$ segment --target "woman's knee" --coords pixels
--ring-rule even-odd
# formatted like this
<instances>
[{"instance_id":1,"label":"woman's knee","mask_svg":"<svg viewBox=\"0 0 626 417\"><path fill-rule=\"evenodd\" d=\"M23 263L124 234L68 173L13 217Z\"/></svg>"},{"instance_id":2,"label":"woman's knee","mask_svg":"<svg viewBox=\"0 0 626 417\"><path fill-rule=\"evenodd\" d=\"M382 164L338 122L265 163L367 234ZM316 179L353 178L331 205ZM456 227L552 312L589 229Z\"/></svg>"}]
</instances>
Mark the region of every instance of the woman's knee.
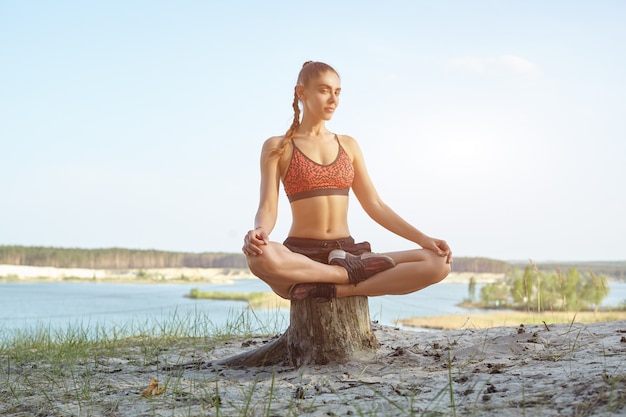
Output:
<instances>
[{"instance_id":1,"label":"woman's knee","mask_svg":"<svg viewBox=\"0 0 626 417\"><path fill-rule=\"evenodd\" d=\"M263 254L251 256L247 256L247 261L248 267L253 274L258 277L262 278L268 274L272 269L272 257L265 253Z\"/></svg>"},{"instance_id":2,"label":"woman's knee","mask_svg":"<svg viewBox=\"0 0 626 417\"><path fill-rule=\"evenodd\" d=\"M447 263L447 257L442 257L432 253L429 257L428 261L431 279L433 284L441 281L446 278L449 274L451 270L450 263Z\"/></svg>"},{"instance_id":3,"label":"woman's knee","mask_svg":"<svg viewBox=\"0 0 626 417\"><path fill-rule=\"evenodd\" d=\"M448 262L447 264L447 260L444 256L443 258L438 256L434 266L434 275L436 279L436 282L440 282L448 276L451 271L451 266Z\"/></svg>"},{"instance_id":4,"label":"woman's knee","mask_svg":"<svg viewBox=\"0 0 626 417\"><path fill-rule=\"evenodd\" d=\"M261 278L262 278L275 272L280 263L279 259L280 257L280 245L273 242L270 242L269 244L262 247L263 253L259 255L251 256L247 256L247 263L250 270L253 274Z\"/></svg>"},{"instance_id":5,"label":"woman's knee","mask_svg":"<svg viewBox=\"0 0 626 417\"><path fill-rule=\"evenodd\" d=\"M444 279L450 274L451 270L451 264L444 260L443 264L441 268L441 277L440 281Z\"/></svg>"}]
</instances>

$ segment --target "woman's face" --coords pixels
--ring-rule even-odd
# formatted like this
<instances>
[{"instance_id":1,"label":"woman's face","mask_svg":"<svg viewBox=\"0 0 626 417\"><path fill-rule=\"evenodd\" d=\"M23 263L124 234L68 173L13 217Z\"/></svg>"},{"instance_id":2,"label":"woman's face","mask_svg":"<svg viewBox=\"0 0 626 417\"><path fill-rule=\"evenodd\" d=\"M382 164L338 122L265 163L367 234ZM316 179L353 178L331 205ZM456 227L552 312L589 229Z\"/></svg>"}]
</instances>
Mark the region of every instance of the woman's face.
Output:
<instances>
[{"instance_id":1,"label":"woman's face","mask_svg":"<svg viewBox=\"0 0 626 417\"><path fill-rule=\"evenodd\" d=\"M331 71L326 71L315 78L311 79L307 85L302 88L299 96L303 106L305 114L323 120L330 120L332 117L339 103L339 95L341 91L340 79L337 74Z\"/></svg>"}]
</instances>

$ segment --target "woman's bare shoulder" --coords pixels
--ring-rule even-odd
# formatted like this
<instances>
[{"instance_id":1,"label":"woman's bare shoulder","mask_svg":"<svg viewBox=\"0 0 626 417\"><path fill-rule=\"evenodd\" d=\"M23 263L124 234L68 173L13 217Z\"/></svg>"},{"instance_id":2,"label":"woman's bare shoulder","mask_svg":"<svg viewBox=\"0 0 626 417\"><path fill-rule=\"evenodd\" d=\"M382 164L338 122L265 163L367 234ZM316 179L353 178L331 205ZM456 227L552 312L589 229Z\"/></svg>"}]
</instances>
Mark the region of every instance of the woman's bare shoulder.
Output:
<instances>
[{"instance_id":1,"label":"woman's bare shoulder","mask_svg":"<svg viewBox=\"0 0 626 417\"><path fill-rule=\"evenodd\" d=\"M289 161L289 156L292 154L289 150L290 143L285 143L285 138L282 134L281 136L274 136L267 139L264 142L261 154L261 159L263 164L268 164L273 165L278 164L280 172L283 172Z\"/></svg>"},{"instance_id":2,"label":"woman's bare shoulder","mask_svg":"<svg viewBox=\"0 0 626 417\"><path fill-rule=\"evenodd\" d=\"M356 152L360 152L359 144L358 143L356 139L351 136L343 134L341 135L338 134L337 136L342 146L351 153L353 154Z\"/></svg>"},{"instance_id":3,"label":"woman's bare shoulder","mask_svg":"<svg viewBox=\"0 0 626 417\"><path fill-rule=\"evenodd\" d=\"M284 136L273 136L266 139L263 144L262 151L264 153L268 153L273 154L276 152L281 153L280 149L283 147Z\"/></svg>"},{"instance_id":4,"label":"woman's bare shoulder","mask_svg":"<svg viewBox=\"0 0 626 417\"><path fill-rule=\"evenodd\" d=\"M349 135L343 134L337 134L337 136L342 144L351 145L358 145L358 144L357 140L353 137Z\"/></svg>"},{"instance_id":5,"label":"woman's bare shoulder","mask_svg":"<svg viewBox=\"0 0 626 417\"><path fill-rule=\"evenodd\" d=\"M282 136L274 136L267 138L264 142L263 146L266 147L276 147L281 145L284 139L284 135L280 135Z\"/></svg>"}]
</instances>

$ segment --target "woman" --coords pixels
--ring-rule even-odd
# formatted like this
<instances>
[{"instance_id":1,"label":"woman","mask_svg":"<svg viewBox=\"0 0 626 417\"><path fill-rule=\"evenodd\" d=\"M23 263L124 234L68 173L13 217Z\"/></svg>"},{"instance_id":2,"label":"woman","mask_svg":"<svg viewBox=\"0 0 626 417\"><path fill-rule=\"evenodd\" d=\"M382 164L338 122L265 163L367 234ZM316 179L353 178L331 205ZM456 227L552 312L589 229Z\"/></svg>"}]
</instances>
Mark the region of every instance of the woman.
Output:
<instances>
[{"instance_id":1,"label":"woman","mask_svg":"<svg viewBox=\"0 0 626 417\"><path fill-rule=\"evenodd\" d=\"M369 176L358 143L350 136L333 134L325 128L325 122L331 119L339 103L340 81L338 73L329 65L319 62L307 62L302 67L295 87L293 104L294 116L292 125L284 135L267 139L262 147L260 201L255 220L255 228L245 235L243 249L251 272L262 279L280 296L293 300L311 297L328 299L351 296L371 296L414 292L444 279L450 271L452 252L445 241L427 236L405 221L381 200ZM365 211L372 219L388 230L418 245L422 248L383 254L372 253L368 242L355 243L350 234L347 221L349 188L351 189ZM268 240L277 220L279 187L281 180L289 200L292 213L292 223L288 237L283 244ZM300 120L300 103L302 107L302 120Z\"/></svg>"}]
</instances>

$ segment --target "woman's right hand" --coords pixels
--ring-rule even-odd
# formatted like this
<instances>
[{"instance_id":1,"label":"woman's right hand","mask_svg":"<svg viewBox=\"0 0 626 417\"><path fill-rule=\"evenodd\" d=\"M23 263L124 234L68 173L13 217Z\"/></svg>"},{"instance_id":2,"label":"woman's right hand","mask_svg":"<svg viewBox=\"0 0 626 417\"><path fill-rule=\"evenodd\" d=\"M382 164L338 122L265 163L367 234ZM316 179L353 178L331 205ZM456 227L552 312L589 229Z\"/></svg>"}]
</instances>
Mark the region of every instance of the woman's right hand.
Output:
<instances>
[{"instance_id":1,"label":"woman's right hand","mask_svg":"<svg viewBox=\"0 0 626 417\"><path fill-rule=\"evenodd\" d=\"M244 244L242 248L243 253L247 256L255 256L263 254L261 246L269 244L269 237L265 231L262 227L257 227L256 229L248 231L244 238Z\"/></svg>"}]
</instances>

